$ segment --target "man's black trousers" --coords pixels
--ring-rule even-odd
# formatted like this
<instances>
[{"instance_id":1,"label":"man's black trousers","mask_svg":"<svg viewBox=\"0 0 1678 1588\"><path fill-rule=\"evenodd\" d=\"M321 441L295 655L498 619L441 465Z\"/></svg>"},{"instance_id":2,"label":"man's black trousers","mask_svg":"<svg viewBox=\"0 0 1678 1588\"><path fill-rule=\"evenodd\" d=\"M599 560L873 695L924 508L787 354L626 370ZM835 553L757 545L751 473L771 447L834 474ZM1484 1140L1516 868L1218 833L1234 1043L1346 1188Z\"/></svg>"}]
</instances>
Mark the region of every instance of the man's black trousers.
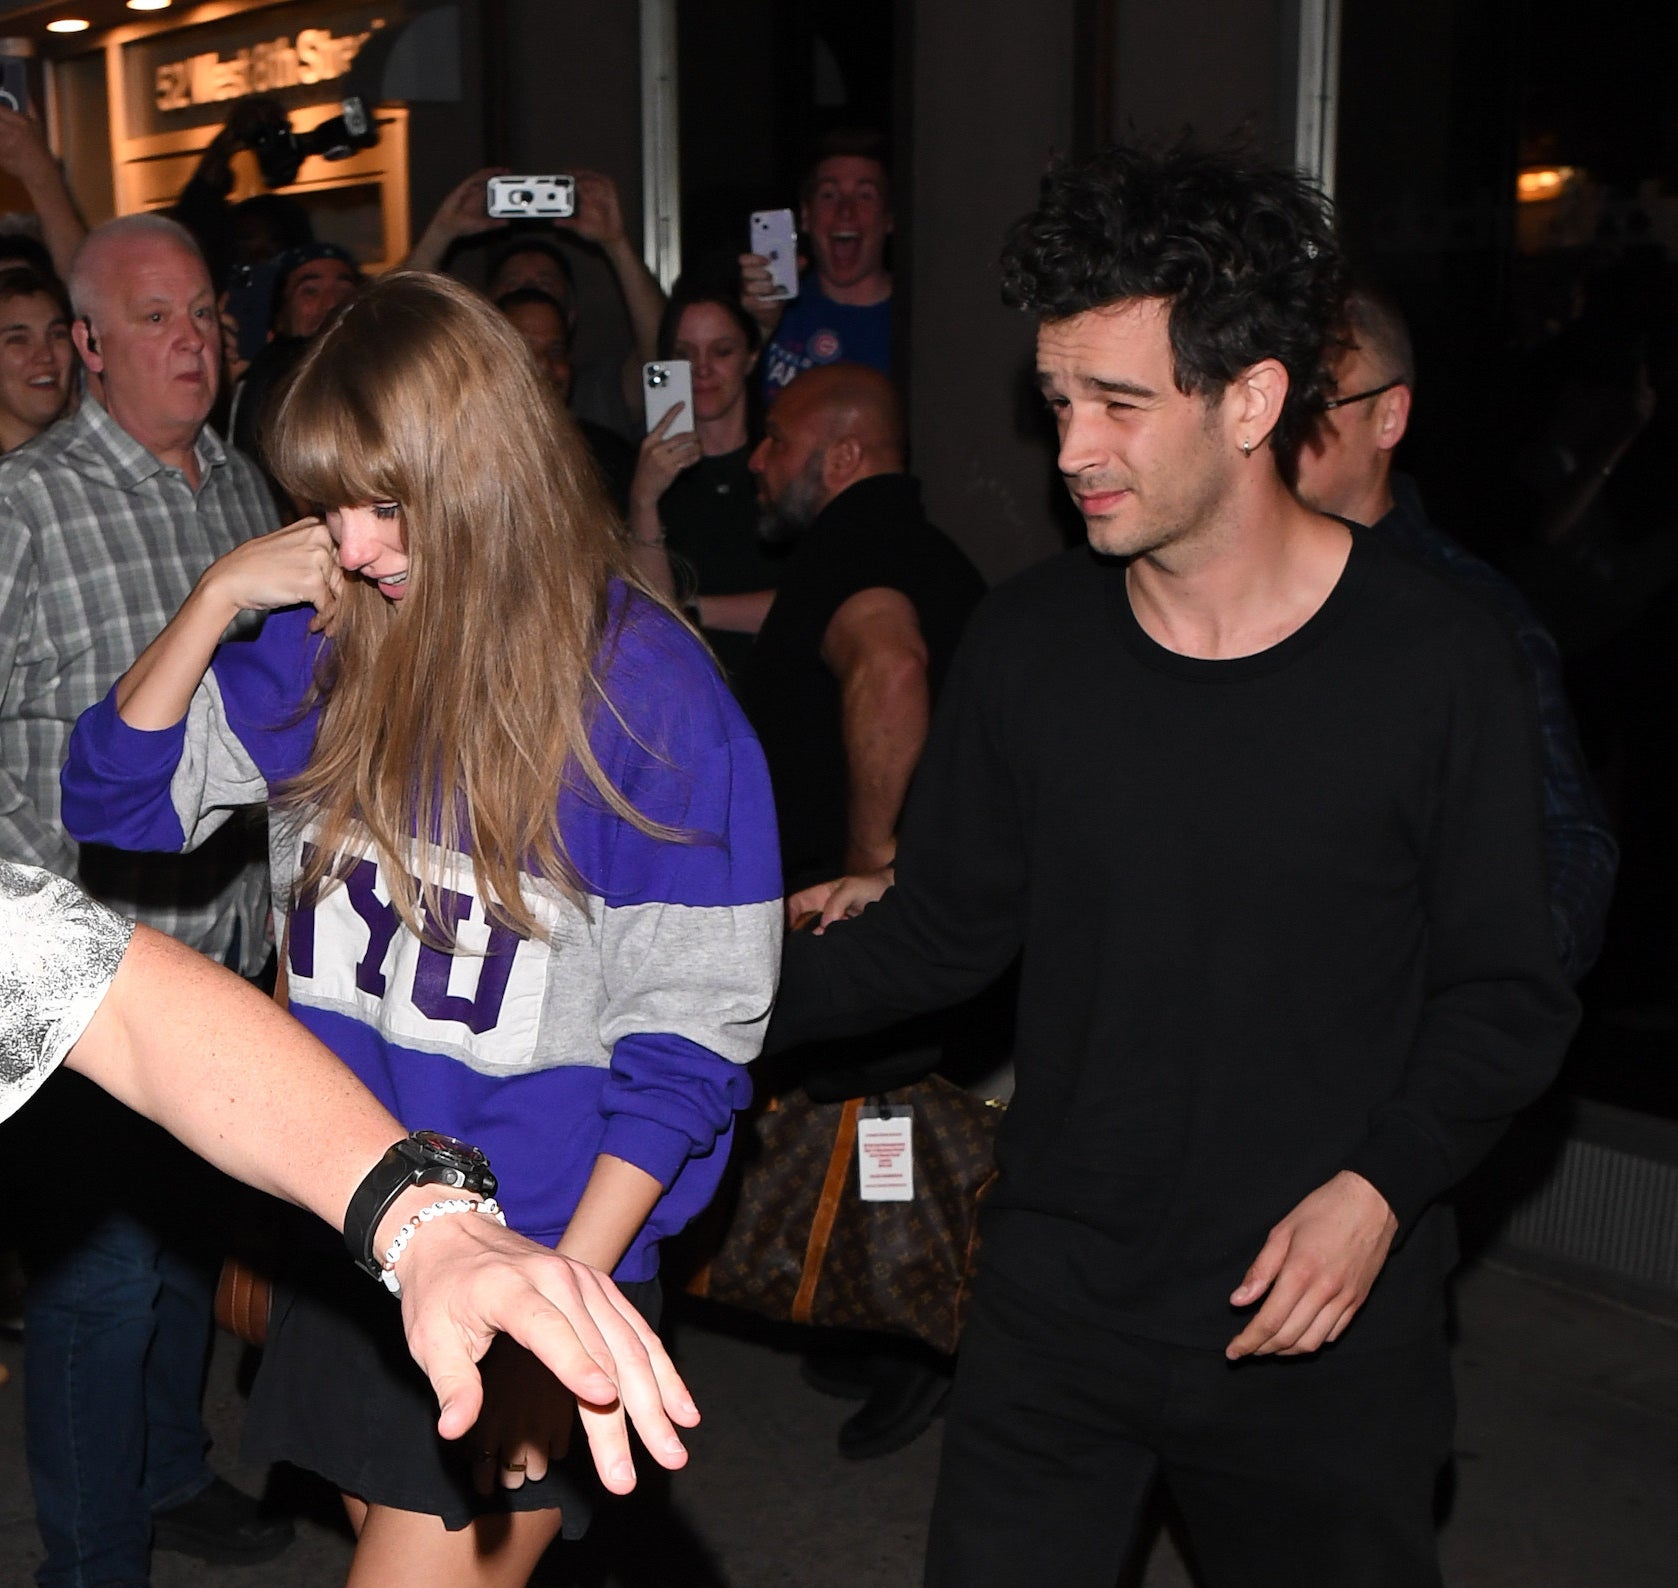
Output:
<instances>
[{"instance_id":1,"label":"man's black trousers","mask_svg":"<svg viewBox=\"0 0 1678 1588\"><path fill-rule=\"evenodd\" d=\"M1140 1339L1071 1319L992 1270L982 1277L966 1329L945 1427L942 1463L933 1510L926 1581L930 1588L1114 1588L1156 1479L1165 1482L1185 1521L1204 1588L1438 1588L1441 1584L1432 1507L1436 1480L1449 1454L1454 1412L1448 1348L1442 1339L1391 1349L1329 1349L1318 1357L1250 1359L1232 1366L1217 1352Z\"/></svg>"}]
</instances>

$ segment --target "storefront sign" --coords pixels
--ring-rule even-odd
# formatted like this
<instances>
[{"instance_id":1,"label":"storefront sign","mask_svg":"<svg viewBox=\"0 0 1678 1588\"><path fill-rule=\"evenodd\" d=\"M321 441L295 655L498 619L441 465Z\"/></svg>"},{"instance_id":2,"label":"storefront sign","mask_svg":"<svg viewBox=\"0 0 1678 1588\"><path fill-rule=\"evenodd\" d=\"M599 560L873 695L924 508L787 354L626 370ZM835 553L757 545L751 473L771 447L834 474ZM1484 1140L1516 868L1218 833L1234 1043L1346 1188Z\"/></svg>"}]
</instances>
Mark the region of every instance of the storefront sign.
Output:
<instances>
[{"instance_id":1,"label":"storefront sign","mask_svg":"<svg viewBox=\"0 0 1678 1588\"><path fill-rule=\"evenodd\" d=\"M222 121L229 101L253 94L275 98L289 110L334 100L342 93L357 56L378 30L403 20L401 1L347 3L343 0L297 0L294 4L266 5L208 22L148 34L121 45L127 136L142 138Z\"/></svg>"},{"instance_id":2,"label":"storefront sign","mask_svg":"<svg viewBox=\"0 0 1678 1588\"><path fill-rule=\"evenodd\" d=\"M328 83L346 74L370 31L335 36L328 28L301 28L294 38L282 36L240 49L229 58L213 50L155 66L155 101L158 111L172 111L300 86Z\"/></svg>"}]
</instances>

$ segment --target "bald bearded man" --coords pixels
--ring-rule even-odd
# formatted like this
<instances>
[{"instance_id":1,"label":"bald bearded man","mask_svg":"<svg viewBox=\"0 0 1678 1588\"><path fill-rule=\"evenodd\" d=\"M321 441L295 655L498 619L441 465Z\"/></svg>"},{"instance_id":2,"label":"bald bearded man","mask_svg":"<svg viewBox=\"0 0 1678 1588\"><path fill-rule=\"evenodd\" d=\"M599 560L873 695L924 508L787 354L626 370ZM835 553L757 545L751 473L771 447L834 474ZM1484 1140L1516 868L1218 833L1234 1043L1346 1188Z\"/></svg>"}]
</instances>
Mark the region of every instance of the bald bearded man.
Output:
<instances>
[{"instance_id":1,"label":"bald bearded man","mask_svg":"<svg viewBox=\"0 0 1678 1588\"><path fill-rule=\"evenodd\" d=\"M777 596L758 637L742 683L743 701L764 746L774 782L787 888L889 866L894 858L896 820L926 736L930 708L966 619L984 592L983 580L963 553L926 519L918 483L905 473L905 430L901 402L887 377L862 365L836 364L806 371L788 386L769 415L764 438L751 458L770 537L795 540Z\"/></svg>"},{"instance_id":2,"label":"bald bearded man","mask_svg":"<svg viewBox=\"0 0 1678 1588\"><path fill-rule=\"evenodd\" d=\"M885 375L859 364L833 364L804 371L786 387L768 415L764 439L751 457L770 536L794 542L741 682L742 699L762 742L774 784L787 893L846 874L889 874L895 856L897 820L926 738L931 709L966 621L985 590L983 580L962 552L926 519L918 483L906 474L904 418L897 393ZM948 1366L928 1350L860 1335L848 1346L806 1359L806 1380L828 1392L865 1401L839 1432L839 1452L855 1460L884 1455L913 1440L929 1425L948 1391ZM803 1053L782 1072L820 1102L890 1090L927 1074L939 1061L938 1031L919 1025Z\"/></svg>"}]
</instances>

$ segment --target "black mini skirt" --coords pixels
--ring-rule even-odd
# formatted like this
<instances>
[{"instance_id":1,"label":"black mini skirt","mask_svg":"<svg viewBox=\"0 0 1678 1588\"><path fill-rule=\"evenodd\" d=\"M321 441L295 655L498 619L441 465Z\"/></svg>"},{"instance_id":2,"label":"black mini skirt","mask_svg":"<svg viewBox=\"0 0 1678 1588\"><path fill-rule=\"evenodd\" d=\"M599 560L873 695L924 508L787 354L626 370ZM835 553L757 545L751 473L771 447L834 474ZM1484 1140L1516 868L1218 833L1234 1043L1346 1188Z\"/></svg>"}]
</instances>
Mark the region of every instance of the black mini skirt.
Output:
<instances>
[{"instance_id":1,"label":"black mini skirt","mask_svg":"<svg viewBox=\"0 0 1678 1588\"><path fill-rule=\"evenodd\" d=\"M454 1532L481 1515L560 1508L564 1539L582 1538L603 1494L581 1428L574 1429L571 1449L542 1479L482 1496L473 1488L473 1437L447 1442L436 1433L437 1403L429 1382L407 1351L398 1301L340 1256L307 1265L275 1284L268 1336L250 1399L242 1448L245 1458L261 1462L284 1461L317 1474L342 1491L371 1504L437 1516ZM620 1286L625 1296L656 1327L662 1296L657 1279Z\"/></svg>"}]
</instances>

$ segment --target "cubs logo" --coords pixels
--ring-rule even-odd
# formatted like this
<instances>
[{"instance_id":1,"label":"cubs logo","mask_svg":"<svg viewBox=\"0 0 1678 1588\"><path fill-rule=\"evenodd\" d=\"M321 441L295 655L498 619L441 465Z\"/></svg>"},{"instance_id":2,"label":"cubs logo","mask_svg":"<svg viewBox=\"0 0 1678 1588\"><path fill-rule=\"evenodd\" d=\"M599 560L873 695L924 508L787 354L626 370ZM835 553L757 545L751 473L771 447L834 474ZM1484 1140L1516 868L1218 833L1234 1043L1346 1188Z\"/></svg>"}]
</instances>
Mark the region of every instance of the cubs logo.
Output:
<instances>
[{"instance_id":1,"label":"cubs logo","mask_svg":"<svg viewBox=\"0 0 1678 1588\"><path fill-rule=\"evenodd\" d=\"M813 334L808 344L808 355L817 363L831 362L838 358L841 348L840 340L836 333L828 329L822 329Z\"/></svg>"}]
</instances>

